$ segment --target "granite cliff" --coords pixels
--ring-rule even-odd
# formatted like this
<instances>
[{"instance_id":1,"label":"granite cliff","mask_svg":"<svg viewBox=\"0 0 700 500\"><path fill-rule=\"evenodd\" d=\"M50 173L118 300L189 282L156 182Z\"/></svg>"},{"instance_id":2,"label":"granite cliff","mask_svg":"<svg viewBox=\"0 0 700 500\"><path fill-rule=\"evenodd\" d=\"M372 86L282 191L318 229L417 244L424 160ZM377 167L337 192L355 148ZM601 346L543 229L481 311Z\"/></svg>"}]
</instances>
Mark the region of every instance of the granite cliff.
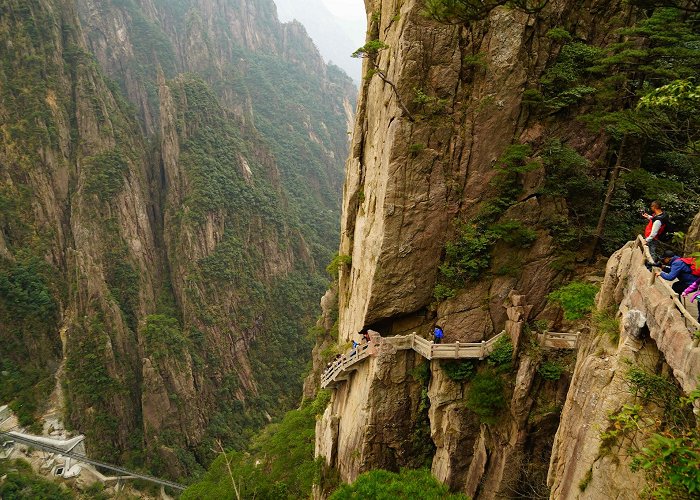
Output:
<instances>
[{"instance_id":1,"label":"granite cliff","mask_svg":"<svg viewBox=\"0 0 700 500\"><path fill-rule=\"evenodd\" d=\"M631 136L621 140L593 118L599 102L587 97L603 88L598 82L553 91L553 82L596 61L612 64L600 55L621 40L621 28L633 26L650 15L620 2L550 2L541 10L526 10L516 1L471 18L431 15L425 8L447 2L367 1L369 43L357 53L365 57L365 78L360 95L344 191L336 307L330 294L324 299L326 337L316 347L314 368L305 386L311 392L334 344L341 353L365 327L387 336L415 333L428 338L435 323L443 326L447 342L480 342L505 329L510 333L514 351L512 364L485 360L471 365L472 375L462 377L446 361L427 362L414 351L382 351L333 388L332 399L316 429L316 454L345 481L352 482L366 470L429 466L437 479L475 498L576 498L579 481L591 465L578 451L592 435L571 435L593 417L603 420L619 401L597 406L608 380L590 358L600 340L589 324L567 322L548 294L576 276L588 287L602 283L606 249L621 245L638 229L632 215L621 215L635 197L657 196L658 191L633 189L633 175L648 175L650 154L643 142ZM537 342L537 331L576 328L581 330L579 355L542 349ZM621 290L611 299L611 281L647 272L638 259L610 270L621 254L613 255L599 300L602 309L622 303ZM590 499L609 488L626 489L645 480L629 470L608 481L619 469L599 469L596 461ZM491 392L502 394L497 418L482 418L475 394L490 383ZM606 185L616 214L603 221L604 237L593 240ZM696 386L697 374L685 365L685 375L672 371L686 394ZM628 170L625 199L613 187L621 165ZM697 193L687 192L686 224L697 214ZM657 368L667 347L647 345L651 364ZM662 312L645 299L648 316L663 324ZM573 401L585 393L584 410ZM317 495L328 493L321 484ZM691 242L697 222L689 230Z\"/></svg>"},{"instance_id":2,"label":"granite cliff","mask_svg":"<svg viewBox=\"0 0 700 500\"><path fill-rule=\"evenodd\" d=\"M250 434L293 404L301 388L300 379L308 353L306 328L316 315L314 303L325 285L324 267L336 248L342 163L347 153L347 129L355 93L351 80L336 68L325 64L300 23L279 24L272 1L135 1L9 0L0 4L0 58L3 62L0 107L3 139L0 154L0 328L4 402L11 402L25 426L41 413L57 369L65 400L65 425L86 435L90 454L173 477L190 475L210 459L215 438L240 449Z\"/></svg>"}]
</instances>

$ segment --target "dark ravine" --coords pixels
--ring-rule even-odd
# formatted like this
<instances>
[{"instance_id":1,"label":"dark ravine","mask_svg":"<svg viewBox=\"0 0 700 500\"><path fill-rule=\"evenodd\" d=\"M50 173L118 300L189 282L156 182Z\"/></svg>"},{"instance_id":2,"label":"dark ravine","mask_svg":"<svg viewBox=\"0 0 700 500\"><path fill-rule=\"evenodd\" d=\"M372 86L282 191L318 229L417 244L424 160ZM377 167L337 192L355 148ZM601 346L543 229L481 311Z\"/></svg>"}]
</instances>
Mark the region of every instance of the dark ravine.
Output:
<instances>
[{"instance_id":1,"label":"dark ravine","mask_svg":"<svg viewBox=\"0 0 700 500\"><path fill-rule=\"evenodd\" d=\"M336 245L342 162L347 150L346 129L356 92L348 76L324 63L300 24L279 24L272 1L171 1L7 0L0 8L0 58L3 62L0 113L4 137L0 151L0 298L0 359L18 398L28 421L51 386L51 377L62 358L59 330L64 330L66 417L69 426L88 435L88 452L97 458L146 468L172 478L186 477L210 459L213 438L241 448L251 432L296 402L309 345L303 338L316 313L314 305L325 284L324 269ZM16 294L26 303L19 311Z\"/></svg>"}]
</instances>

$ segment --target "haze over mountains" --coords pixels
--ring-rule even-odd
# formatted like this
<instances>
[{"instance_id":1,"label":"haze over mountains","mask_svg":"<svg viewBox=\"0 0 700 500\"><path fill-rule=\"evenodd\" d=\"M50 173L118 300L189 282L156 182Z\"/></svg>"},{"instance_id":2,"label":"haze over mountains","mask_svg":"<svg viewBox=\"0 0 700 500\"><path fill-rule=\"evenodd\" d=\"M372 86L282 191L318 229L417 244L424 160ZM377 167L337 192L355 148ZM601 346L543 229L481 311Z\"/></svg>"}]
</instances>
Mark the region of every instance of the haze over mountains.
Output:
<instances>
[{"instance_id":1,"label":"haze over mountains","mask_svg":"<svg viewBox=\"0 0 700 500\"><path fill-rule=\"evenodd\" d=\"M325 59L342 68L357 84L361 77L361 60L351 58L352 52L364 44L366 21L364 6L362 0L275 0L280 21L287 22L295 19L302 23Z\"/></svg>"}]
</instances>

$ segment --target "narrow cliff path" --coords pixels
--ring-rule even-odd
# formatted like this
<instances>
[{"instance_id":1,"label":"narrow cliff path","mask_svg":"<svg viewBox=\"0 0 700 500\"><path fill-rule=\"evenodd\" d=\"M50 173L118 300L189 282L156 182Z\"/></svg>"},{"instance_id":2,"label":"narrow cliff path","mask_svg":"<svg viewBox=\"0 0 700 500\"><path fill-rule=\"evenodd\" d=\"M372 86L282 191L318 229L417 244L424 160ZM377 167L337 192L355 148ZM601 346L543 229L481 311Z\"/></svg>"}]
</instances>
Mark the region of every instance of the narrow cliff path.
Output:
<instances>
[{"instance_id":1,"label":"narrow cliff path","mask_svg":"<svg viewBox=\"0 0 700 500\"><path fill-rule=\"evenodd\" d=\"M505 330L488 340L475 343L459 343L435 344L414 333L405 336L383 337L377 332L369 331L371 341L350 350L337 361L327 368L321 378L321 387L326 388L348 378L351 372L356 369L359 362L375 354L384 346L397 350L408 350L412 349L428 360L437 359L484 359L493 349L495 345L507 333ZM576 349L579 333L561 333L547 332L539 337L540 343L546 347L570 349Z\"/></svg>"}]
</instances>

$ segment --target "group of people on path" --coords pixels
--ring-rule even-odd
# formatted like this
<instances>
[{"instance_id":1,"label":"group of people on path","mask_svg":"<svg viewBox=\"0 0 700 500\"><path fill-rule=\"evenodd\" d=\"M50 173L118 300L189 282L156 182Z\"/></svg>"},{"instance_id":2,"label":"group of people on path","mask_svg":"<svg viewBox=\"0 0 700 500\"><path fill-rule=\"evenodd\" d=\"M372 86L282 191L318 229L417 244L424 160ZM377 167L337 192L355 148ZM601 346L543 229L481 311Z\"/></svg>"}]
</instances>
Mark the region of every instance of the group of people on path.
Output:
<instances>
[{"instance_id":1,"label":"group of people on path","mask_svg":"<svg viewBox=\"0 0 700 500\"><path fill-rule=\"evenodd\" d=\"M327 363L326 367L326 371L345 361L346 359L351 358L357 354L357 348L362 345L367 344L371 341L369 333L365 328L357 334L361 337L359 342L352 340L351 349L348 354L337 354L332 360Z\"/></svg>"},{"instance_id":2,"label":"group of people on path","mask_svg":"<svg viewBox=\"0 0 700 500\"><path fill-rule=\"evenodd\" d=\"M664 280L671 281L677 280L672 285L672 289L682 297L688 297L691 303L700 297L700 269L694 257L681 257L671 250L665 250L659 259L658 252L660 242L667 241L670 234L670 226L669 217L663 210L658 201L653 201L650 206L651 213L642 212L642 216L646 218L648 222L645 231L644 236L655 266L661 267L663 271L655 271L656 275ZM700 306L698 312L698 321L700 321Z\"/></svg>"}]
</instances>

